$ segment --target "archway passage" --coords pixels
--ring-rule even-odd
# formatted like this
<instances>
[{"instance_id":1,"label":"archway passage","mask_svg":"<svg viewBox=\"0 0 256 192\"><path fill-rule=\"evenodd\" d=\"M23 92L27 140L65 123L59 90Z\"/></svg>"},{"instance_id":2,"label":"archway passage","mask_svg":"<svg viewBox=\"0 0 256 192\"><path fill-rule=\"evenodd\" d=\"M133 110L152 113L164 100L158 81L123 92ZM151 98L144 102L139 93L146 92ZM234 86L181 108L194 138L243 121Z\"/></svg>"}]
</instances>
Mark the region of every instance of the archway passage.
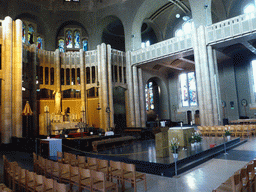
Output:
<instances>
[{"instance_id":1,"label":"archway passage","mask_svg":"<svg viewBox=\"0 0 256 192\"><path fill-rule=\"evenodd\" d=\"M126 116L125 99L125 92L126 90L122 87L115 87L113 90L114 112L114 116L115 132L119 133L123 130L122 129L126 127Z\"/></svg>"}]
</instances>

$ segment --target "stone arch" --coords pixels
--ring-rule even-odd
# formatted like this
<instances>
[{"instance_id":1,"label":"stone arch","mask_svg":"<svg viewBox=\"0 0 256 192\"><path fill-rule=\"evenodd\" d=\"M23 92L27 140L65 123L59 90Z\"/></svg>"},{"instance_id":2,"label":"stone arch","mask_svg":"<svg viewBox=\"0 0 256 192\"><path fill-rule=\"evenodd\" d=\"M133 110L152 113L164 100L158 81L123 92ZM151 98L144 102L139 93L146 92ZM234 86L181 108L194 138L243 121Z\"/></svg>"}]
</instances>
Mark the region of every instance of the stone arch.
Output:
<instances>
[{"instance_id":1,"label":"stone arch","mask_svg":"<svg viewBox=\"0 0 256 192\"><path fill-rule=\"evenodd\" d=\"M156 76L153 76L149 78L144 82L144 89L146 85L149 81L154 81L156 84L158 90L157 91L156 100L157 98L156 104L155 102L156 107L154 111L154 112L158 115L159 119L169 119L169 102L167 85L166 84L161 78Z\"/></svg>"},{"instance_id":2,"label":"stone arch","mask_svg":"<svg viewBox=\"0 0 256 192\"><path fill-rule=\"evenodd\" d=\"M118 50L125 51L125 46L124 29L123 22L117 16L111 15L102 19L99 24L99 28L98 30L100 35L101 43L103 43L111 45L111 47Z\"/></svg>"}]
</instances>

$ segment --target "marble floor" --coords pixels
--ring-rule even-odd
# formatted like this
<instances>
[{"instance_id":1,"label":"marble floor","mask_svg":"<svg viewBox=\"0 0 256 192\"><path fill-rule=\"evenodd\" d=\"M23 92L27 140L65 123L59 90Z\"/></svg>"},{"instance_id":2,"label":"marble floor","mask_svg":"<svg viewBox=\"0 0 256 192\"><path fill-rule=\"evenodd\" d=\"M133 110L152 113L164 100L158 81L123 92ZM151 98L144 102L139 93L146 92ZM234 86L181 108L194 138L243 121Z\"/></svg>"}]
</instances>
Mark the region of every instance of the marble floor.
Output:
<instances>
[{"instance_id":1,"label":"marble floor","mask_svg":"<svg viewBox=\"0 0 256 192\"><path fill-rule=\"evenodd\" d=\"M148 174L147 175L147 186L148 192L163 192L167 191L178 192L209 192L220 185L223 182L229 178L236 171L242 167L256 156L256 137L252 137L245 143L229 151L228 150L228 155L221 154L214 158L184 173L172 178ZM1 154L0 161L0 182L3 182L3 166L2 155L4 154L11 160L16 160L23 167L32 170L32 154L26 153L27 152L9 151L1 150L0 153ZM144 187L143 183L139 183L137 192L144 191ZM124 191L130 192L134 190L131 188L130 184L126 184L126 190ZM121 191L121 188L118 189Z\"/></svg>"}]
</instances>

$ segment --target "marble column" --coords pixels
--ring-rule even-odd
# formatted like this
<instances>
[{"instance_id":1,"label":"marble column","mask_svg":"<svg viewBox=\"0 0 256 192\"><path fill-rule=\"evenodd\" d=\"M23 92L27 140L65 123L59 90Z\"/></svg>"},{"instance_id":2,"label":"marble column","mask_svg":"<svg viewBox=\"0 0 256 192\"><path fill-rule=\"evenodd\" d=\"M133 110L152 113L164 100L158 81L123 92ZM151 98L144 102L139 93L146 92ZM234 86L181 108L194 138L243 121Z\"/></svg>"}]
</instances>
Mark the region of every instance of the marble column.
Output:
<instances>
[{"instance_id":1,"label":"marble column","mask_svg":"<svg viewBox=\"0 0 256 192\"><path fill-rule=\"evenodd\" d=\"M139 85L140 98L141 110L140 109L141 115L141 125L142 127L146 127L146 116L145 101L145 95L144 90L145 92L144 87L145 87L143 83L142 69L140 68L138 68Z\"/></svg>"},{"instance_id":2,"label":"marble column","mask_svg":"<svg viewBox=\"0 0 256 192\"><path fill-rule=\"evenodd\" d=\"M18 19L14 23L14 39L13 60L13 68L12 66L13 74L13 91L12 89L13 97L13 103L12 101L13 109L13 117L12 121L13 125L12 135L18 137L22 137L22 21Z\"/></svg>"},{"instance_id":3,"label":"marble column","mask_svg":"<svg viewBox=\"0 0 256 192\"><path fill-rule=\"evenodd\" d=\"M133 86L134 90L134 100L135 116L135 124L136 122L135 126L137 127L141 127L141 122L140 105L140 100L139 91L138 76L137 67L135 66L132 67L133 71L133 80L134 88Z\"/></svg>"},{"instance_id":4,"label":"marble column","mask_svg":"<svg viewBox=\"0 0 256 192\"><path fill-rule=\"evenodd\" d=\"M110 111L109 116L110 123L110 127L114 128L114 113L113 96L113 91L112 74L112 70L111 65L112 67L111 54L111 46L109 45L107 45L107 60L108 76L108 91L109 95L108 95Z\"/></svg>"},{"instance_id":5,"label":"marble column","mask_svg":"<svg viewBox=\"0 0 256 192\"><path fill-rule=\"evenodd\" d=\"M8 16L4 20L2 24L3 26L3 67L4 71L3 75L4 79L2 82L2 87L3 85L2 92L3 90L2 99L2 129L1 131L2 143L6 144L10 143L12 134L12 73L13 55L12 57L13 51L13 23L12 19Z\"/></svg>"},{"instance_id":6,"label":"marble column","mask_svg":"<svg viewBox=\"0 0 256 192\"><path fill-rule=\"evenodd\" d=\"M87 111L86 102L87 102L86 85L85 81L86 77L85 68L84 57L84 53L83 49L80 49L80 77L81 93L81 102L82 122L87 123L86 115Z\"/></svg>"},{"instance_id":7,"label":"marble column","mask_svg":"<svg viewBox=\"0 0 256 192\"><path fill-rule=\"evenodd\" d=\"M55 78L54 78L56 82L55 85L55 114L60 114L62 112L61 103L61 81L60 83L61 79L61 75L60 72L61 67L60 58L60 53L59 49L56 49L55 54Z\"/></svg>"},{"instance_id":8,"label":"marble column","mask_svg":"<svg viewBox=\"0 0 256 192\"><path fill-rule=\"evenodd\" d=\"M128 90L127 99L128 107L126 109L127 116L127 120L129 120L128 125L128 126L133 127L135 127L135 119L134 106L133 89L133 80L132 75L131 58L131 52L129 51L127 52L126 53L126 64L127 78Z\"/></svg>"}]
</instances>

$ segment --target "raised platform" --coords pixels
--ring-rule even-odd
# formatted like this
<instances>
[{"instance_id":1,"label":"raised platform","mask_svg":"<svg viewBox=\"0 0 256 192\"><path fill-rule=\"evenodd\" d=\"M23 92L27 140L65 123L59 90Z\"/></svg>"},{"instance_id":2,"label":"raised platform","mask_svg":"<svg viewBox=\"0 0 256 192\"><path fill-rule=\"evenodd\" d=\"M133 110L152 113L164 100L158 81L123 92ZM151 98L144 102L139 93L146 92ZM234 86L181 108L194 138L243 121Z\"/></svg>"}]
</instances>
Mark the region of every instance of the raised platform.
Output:
<instances>
[{"instance_id":1,"label":"raised platform","mask_svg":"<svg viewBox=\"0 0 256 192\"><path fill-rule=\"evenodd\" d=\"M155 140L146 140L144 141L138 141L131 145L110 150L103 151L99 152L97 156L100 156L100 158L112 160L116 160L124 162L136 164L136 169L139 171L159 175L170 177L175 175L175 168L174 159L171 152L169 153L169 157L161 158L156 157ZM177 162L178 170L178 174L182 173L220 154L225 152L224 147L224 142L223 138L213 137L204 137L201 143L192 148L191 146L184 148L179 151L179 157ZM247 141L248 140L240 140L240 138L233 138L232 140L225 143L227 150L231 149ZM96 156L91 154L86 154L89 156ZM210 145L216 145L211 148Z\"/></svg>"}]
</instances>

